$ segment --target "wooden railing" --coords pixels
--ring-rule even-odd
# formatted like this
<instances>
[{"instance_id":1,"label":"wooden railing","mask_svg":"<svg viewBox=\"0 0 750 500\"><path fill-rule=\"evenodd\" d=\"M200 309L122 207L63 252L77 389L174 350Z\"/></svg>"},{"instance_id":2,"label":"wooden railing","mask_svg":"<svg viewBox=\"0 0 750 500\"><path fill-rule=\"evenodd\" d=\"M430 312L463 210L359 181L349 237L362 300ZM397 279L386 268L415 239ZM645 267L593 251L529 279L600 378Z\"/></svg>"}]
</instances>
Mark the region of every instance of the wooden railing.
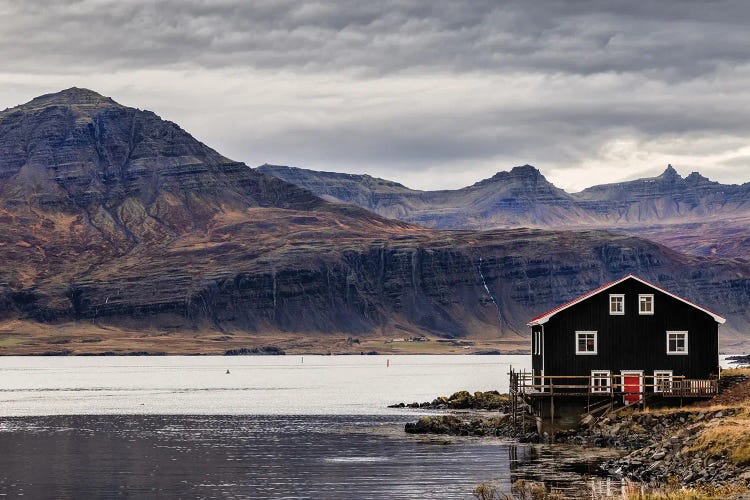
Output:
<instances>
[{"instance_id":1,"label":"wooden railing","mask_svg":"<svg viewBox=\"0 0 750 500\"><path fill-rule=\"evenodd\" d=\"M640 375L641 383L637 391L632 391L632 384L625 385L622 374L599 375L595 377L582 375L535 376L532 372L510 370L510 394L519 394L532 396L555 395L607 396L613 394L657 394L667 397L704 397L718 394L718 379L687 379L683 376L678 375L669 377L662 375ZM591 383L595 379L601 383L595 384ZM602 385L601 381L607 382Z\"/></svg>"},{"instance_id":2,"label":"wooden railing","mask_svg":"<svg viewBox=\"0 0 750 500\"><path fill-rule=\"evenodd\" d=\"M670 391L664 393L665 396L678 397L705 396L711 396L718 393L718 379L684 379L674 381Z\"/></svg>"}]
</instances>

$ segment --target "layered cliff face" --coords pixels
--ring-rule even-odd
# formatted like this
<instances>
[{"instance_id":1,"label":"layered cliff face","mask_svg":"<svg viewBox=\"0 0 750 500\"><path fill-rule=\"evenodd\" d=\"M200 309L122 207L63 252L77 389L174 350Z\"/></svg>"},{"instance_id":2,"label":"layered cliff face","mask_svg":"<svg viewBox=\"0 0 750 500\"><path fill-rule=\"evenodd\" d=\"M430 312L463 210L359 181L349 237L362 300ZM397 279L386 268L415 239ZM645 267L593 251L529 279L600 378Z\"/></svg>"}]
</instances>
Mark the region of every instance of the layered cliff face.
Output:
<instances>
[{"instance_id":1,"label":"layered cliff face","mask_svg":"<svg viewBox=\"0 0 750 500\"><path fill-rule=\"evenodd\" d=\"M665 171L657 177L591 187L573 195L580 205L606 219L617 223L628 222L638 223L645 222L657 222L675 219L697 219L716 216L746 215L750 213L750 183L739 185L723 185L717 182L712 182L695 171L685 178L681 177L670 164Z\"/></svg>"},{"instance_id":2,"label":"layered cliff face","mask_svg":"<svg viewBox=\"0 0 750 500\"><path fill-rule=\"evenodd\" d=\"M641 235L677 250L695 255L750 258L750 183L739 185L725 185L711 181L695 172L683 179L671 165L660 176L632 181L591 187L579 193L568 194L547 181L536 168L527 165L504 172L465 188L446 191L415 191L388 180L360 176L265 165L257 170L303 187L329 200L356 204L385 216L440 229L487 229L519 227L584 229L589 228L608 229L628 234Z\"/></svg>"},{"instance_id":3,"label":"layered cliff face","mask_svg":"<svg viewBox=\"0 0 750 500\"><path fill-rule=\"evenodd\" d=\"M729 317L726 339L736 338L749 325L744 305L750 300L750 268L743 263L683 256L646 240L599 231L573 232L522 229L485 232L432 230L381 217L358 207L327 202L302 189L224 158L170 122L163 121L151 112L127 108L87 90L70 89L0 113L0 291L0 319L25 318L51 325L64 320L163 332L210 330L247 334L276 331L316 335L332 333L429 334L442 336L497 338L525 331L528 318L629 271L661 284ZM538 197L565 205L571 198L555 189L536 189ZM528 207L535 203L519 197L515 206ZM398 192L402 186L378 187ZM481 183L472 192L481 192L487 187ZM528 181L508 180L514 187ZM529 176L523 169L513 175Z\"/></svg>"},{"instance_id":4,"label":"layered cliff face","mask_svg":"<svg viewBox=\"0 0 750 500\"><path fill-rule=\"evenodd\" d=\"M593 217L580 207L572 196L548 182L535 167L526 165L513 168L510 172L500 172L491 178L462 189L437 191L416 191L394 182L369 176L314 171L290 167L263 165L255 170L281 179L309 190L322 197L332 201L355 204L384 216L435 228L450 229L482 229L527 226L531 227L550 226L573 219L590 222Z\"/></svg>"}]
</instances>

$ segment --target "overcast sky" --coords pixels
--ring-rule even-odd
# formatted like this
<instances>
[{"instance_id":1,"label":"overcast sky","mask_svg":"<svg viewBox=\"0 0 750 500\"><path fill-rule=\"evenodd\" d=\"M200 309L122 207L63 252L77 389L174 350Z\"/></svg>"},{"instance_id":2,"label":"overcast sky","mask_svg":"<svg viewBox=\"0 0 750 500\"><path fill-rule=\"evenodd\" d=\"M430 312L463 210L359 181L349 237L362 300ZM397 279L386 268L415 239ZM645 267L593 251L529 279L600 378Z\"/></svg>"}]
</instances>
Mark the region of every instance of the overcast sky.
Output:
<instances>
[{"instance_id":1,"label":"overcast sky","mask_svg":"<svg viewBox=\"0 0 750 500\"><path fill-rule=\"evenodd\" d=\"M15 106L41 94L76 86L98 91L126 105L148 109L175 122L224 155L254 166L267 162L323 170L364 173L395 179L417 189L458 188L519 164L535 164L554 184L571 191L595 184L658 174L671 162L683 176L695 170L722 182L750 182L750 3L743 1L506 2L467 0L294 2L285 0L215 1L168 0L163 2L92 0L45 2L0 0L0 108Z\"/></svg>"}]
</instances>

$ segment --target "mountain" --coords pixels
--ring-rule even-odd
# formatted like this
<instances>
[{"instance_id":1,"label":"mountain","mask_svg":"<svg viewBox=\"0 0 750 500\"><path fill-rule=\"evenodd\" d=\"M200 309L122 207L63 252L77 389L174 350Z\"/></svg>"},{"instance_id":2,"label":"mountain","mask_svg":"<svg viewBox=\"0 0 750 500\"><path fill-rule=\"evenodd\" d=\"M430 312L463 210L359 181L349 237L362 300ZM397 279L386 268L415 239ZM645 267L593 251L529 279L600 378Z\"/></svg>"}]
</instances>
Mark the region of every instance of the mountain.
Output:
<instances>
[{"instance_id":1,"label":"mountain","mask_svg":"<svg viewBox=\"0 0 750 500\"><path fill-rule=\"evenodd\" d=\"M282 166L262 165L255 170L279 178L309 190L322 197L331 201L355 204L384 216L435 228L448 229L479 229L527 226L531 227L550 226L575 218L582 220L591 220L587 213L577 205L575 198L548 182L535 167L527 165L513 168L510 172L500 172L491 178L459 190L425 191L412 190L394 182L369 176L314 171Z\"/></svg>"},{"instance_id":2,"label":"mountain","mask_svg":"<svg viewBox=\"0 0 750 500\"><path fill-rule=\"evenodd\" d=\"M750 214L750 183L739 185L725 185L711 181L695 171L685 178L681 177L670 164L665 171L657 177L591 187L573 195L585 209L615 223L638 223L670 220L701 219L717 216L742 215Z\"/></svg>"},{"instance_id":3,"label":"mountain","mask_svg":"<svg viewBox=\"0 0 750 500\"><path fill-rule=\"evenodd\" d=\"M695 172L683 179L671 165L657 177L591 187L580 192L570 194L552 185L535 167L524 165L461 189L440 191L415 191L391 181L366 176L321 172L281 166L263 165L258 170L305 188L328 200L359 205L384 216L439 229L487 229L519 227L523 226L536 228L605 229L643 236L681 251L697 255L750 258L750 183L739 185L726 185L711 181Z\"/></svg>"},{"instance_id":4,"label":"mountain","mask_svg":"<svg viewBox=\"0 0 750 500\"><path fill-rule=\"evenodd\" d=\"M750 267L743 262L686 256L640 238L600 231L498 230L485 232L434 230L382 217L357 206L326 201L306 190L226 158L154 113L123 106L92 91L73 88L0 112L0 292L0 353L58 351L89 352L118 351L221 352L228 347L251 347L270 338L284 347L308 352L350 335L383 339L413 335L468 339L505 348L527 347L525 322L532 316L613 278L633 272L729 316L724 345L741 345L750 320L744 306L750 299ZM500 176L515 189L523 189L532 172L525 168ZM571 201L565 193L552 188L538 197L553 205ZM473 185L470 198L481 206L486 184ZM515 205L526 215L535 202L520 198ZM378 191L406 189L395 185L379 187Z\"/></svg>"}]
</instances>

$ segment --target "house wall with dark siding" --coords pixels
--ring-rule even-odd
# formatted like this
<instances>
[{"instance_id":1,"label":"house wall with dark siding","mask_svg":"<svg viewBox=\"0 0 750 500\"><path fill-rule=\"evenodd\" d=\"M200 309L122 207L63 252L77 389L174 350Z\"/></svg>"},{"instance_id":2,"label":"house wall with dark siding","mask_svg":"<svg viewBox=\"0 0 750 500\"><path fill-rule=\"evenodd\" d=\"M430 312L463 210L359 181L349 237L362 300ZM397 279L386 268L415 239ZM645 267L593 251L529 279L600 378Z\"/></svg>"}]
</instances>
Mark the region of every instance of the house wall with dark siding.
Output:
<instances>
[{"instance_id":1,"label":"house wall with dark siding","mask_svg":"<svg viewBox=\"0 0 750 500\"><path fill-rule=\"evenodd\" d=\"M556 314L544 326L544 355L532 355L532 366L538 375L544 357L544 375L590 375L592 370L610 370L612 374L618 374L623 370L642 370L645 376L653 375L654 370L672 370L675 376L682 375L688 378L706 379L718 374L718 324L711 315L636 280L631 278L586 299ZM598 331L598 355L576 355L576 331ZM667 331L688 331L688 355L667 355ZM625 294L625 315L609 315L609 294ZM639 315L638 294L654 294L654 315ZM533 326L532 331L541 331L543 326ZM651 384L653 380L647 379L645 384Z\"/></svg>"}]
</instances>

